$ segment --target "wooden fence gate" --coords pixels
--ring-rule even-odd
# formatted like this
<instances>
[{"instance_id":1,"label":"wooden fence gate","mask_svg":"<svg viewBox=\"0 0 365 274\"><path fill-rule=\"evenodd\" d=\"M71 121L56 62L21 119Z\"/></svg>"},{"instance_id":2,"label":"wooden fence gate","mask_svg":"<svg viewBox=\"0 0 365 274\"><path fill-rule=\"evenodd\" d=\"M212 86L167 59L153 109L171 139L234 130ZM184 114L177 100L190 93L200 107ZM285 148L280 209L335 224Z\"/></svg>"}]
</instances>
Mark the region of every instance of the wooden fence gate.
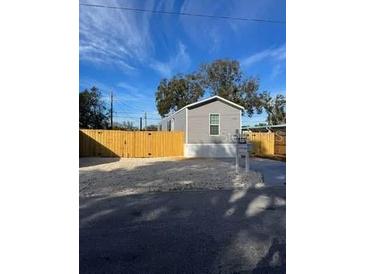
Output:
<instances>
[{"instance_id":1,"label":"wooden fence gate","mask_svg":"<svg viewBox=\"0 0 365 274\"><path fill-rule=\"evenodd\" d=\"M250 132L247 136L249 141L253 144L252 154L260 156L286 156L286 138L285 133L271 132Z\"/></svg>"},{"instance_id":2,"label":"wooden fence gate","mask_svg":"<svg viewBox=\"0 0 365 274\"><path fill-rule=\"evenodd\" d=\"M180 156L184 156L184 132L168 132L146 131L132 131L110 130L97 130L81 129L79 132L79 156L82 157L98 156L105 157L127 157L131 158Z\"/></svg>"}]
</instances>

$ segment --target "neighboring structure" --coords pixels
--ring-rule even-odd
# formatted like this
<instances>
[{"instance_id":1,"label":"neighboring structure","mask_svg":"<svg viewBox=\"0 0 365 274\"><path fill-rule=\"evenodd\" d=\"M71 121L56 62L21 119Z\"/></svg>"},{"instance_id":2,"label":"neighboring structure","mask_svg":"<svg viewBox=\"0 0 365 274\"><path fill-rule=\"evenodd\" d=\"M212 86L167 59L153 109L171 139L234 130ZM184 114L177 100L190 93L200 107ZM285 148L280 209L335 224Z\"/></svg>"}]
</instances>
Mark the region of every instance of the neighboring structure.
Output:
<instances>
[{"instance_id":1,"label":"neighboring structure","mask_svg":"<svg viewBox=\"0 0 365 274\"><path fill-rule=\"evenodd\" d=\"M253 146L252 153L258 156L273 156L283 158L285 159L286 155L286 124L281 124L279 125L273 125L251 126L242 126L242 132Z\"/></svg>"},{"instance_id":2,"label":"neighboring structure","mask_svg":"<svg viewBox=\"0 0 365 274\"><path fill-rule=\"evenodd\" d=\"M188 105L161 120L161 131L185 131L185 144L184 155L187 157L235 157L236 150L234 136L240 132L243 107L219 96L214 96Z\"/></svg>"},{"instance_id":3,"label":"neighboring structure","mask_svg":"<svg viewBox=\"0 0 365 274\"><path fill-rule=\"evenodd\" d=\"M281 124L277 125L271 125L253 126L242 126L242 133L249 132L275 132L285 134L286 132L286 124Z\"/></svg>"}]
</instances>

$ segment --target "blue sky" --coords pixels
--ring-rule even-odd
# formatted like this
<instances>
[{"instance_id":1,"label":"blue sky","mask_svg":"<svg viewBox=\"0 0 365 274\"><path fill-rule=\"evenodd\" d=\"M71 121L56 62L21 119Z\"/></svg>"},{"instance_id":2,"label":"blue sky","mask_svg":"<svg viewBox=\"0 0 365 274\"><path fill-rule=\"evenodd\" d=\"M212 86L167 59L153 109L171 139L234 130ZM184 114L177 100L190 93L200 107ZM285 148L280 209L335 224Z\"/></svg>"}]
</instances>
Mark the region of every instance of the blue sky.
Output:
<instances>
[{"instance_id":1,"label":"blue sky","mask_svg":"<svg viewBox=\"0 0 365 274\"><path fill-rule=\"evenodd\" d=\"M158 124L159 116L155 106L154 94L161 79L179 73L194 72L200 64L222 58L238 59L246 75L259 77L260 81L260 90L266 90L274 95L280 93L285 95L286 89L286 28L284 24L276 24L169 15L155 14L80 6L80 91L95 85L100 88L107 103L110 91L113 90L115 98L115 121L132 121L137 127L139 118L146 110L148 117L148 124ZM285 0L268 1L230 0L222 1L194 0L181 1L167 0L160 1L148 0L125 1L121 0L80 0L80 3L85 3L127 7L218 15L278 20L285 21L286 13ZM266 114L243 119L243 124L254 124L265 120Z\"/></svg>"}]
</instances>

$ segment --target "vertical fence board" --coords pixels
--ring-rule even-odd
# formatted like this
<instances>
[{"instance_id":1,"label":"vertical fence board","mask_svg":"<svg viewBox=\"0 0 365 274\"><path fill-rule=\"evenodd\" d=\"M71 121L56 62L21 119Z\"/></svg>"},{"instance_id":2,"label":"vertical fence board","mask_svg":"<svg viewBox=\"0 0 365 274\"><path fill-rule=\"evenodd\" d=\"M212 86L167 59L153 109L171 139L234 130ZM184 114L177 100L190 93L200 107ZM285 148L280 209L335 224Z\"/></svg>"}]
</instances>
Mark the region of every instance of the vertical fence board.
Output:
<instances>
[{"instance_id":1,"label":"vertical fence board","mask_svg":"<svg viewBox=\"0 0 365 274\"><path fill-rule=\"evenodd\" d=\"M253 132L248 134L248 140L252 143L253 147L252 150L253 154L260 156L274 155L275 138L274 133Z\"/></svg>"},{"instance_id":2,"label":"vertical fence board","mask_svg":"<svg viewBox=\"0 0 365 274\"><path fill-rule=\"evenodd\" d=\"M284 132L280 132L275 135L275 154L277 155L281 155L286 156L286 133Z\"/></svg>"}]
</instances>

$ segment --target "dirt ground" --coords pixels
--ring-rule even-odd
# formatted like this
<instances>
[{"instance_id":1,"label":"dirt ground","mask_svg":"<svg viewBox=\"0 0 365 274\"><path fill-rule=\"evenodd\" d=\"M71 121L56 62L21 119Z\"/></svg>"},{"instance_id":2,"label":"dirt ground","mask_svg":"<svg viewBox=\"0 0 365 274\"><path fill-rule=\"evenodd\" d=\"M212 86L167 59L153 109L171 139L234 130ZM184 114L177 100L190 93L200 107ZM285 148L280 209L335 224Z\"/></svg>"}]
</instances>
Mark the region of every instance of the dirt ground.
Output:
<instances>
[{"instance_id":1,"label":"dirt ground","mask_svg":"<svg viewBox=\"0 0 365 274\"><path fill-rule=\"evenodd\" d=\"M121 195L151 192L188 190L203 190L230 189L245 188L255 186L259 187L263 185L261 174L257 172L251 171L247 173L241 168L238 176L235 171L235 162L232 160L185 158L124 158L120 159L116 158L80 158L80 196L84 197L102 195Z\"/></svg>"}]
</instances>

